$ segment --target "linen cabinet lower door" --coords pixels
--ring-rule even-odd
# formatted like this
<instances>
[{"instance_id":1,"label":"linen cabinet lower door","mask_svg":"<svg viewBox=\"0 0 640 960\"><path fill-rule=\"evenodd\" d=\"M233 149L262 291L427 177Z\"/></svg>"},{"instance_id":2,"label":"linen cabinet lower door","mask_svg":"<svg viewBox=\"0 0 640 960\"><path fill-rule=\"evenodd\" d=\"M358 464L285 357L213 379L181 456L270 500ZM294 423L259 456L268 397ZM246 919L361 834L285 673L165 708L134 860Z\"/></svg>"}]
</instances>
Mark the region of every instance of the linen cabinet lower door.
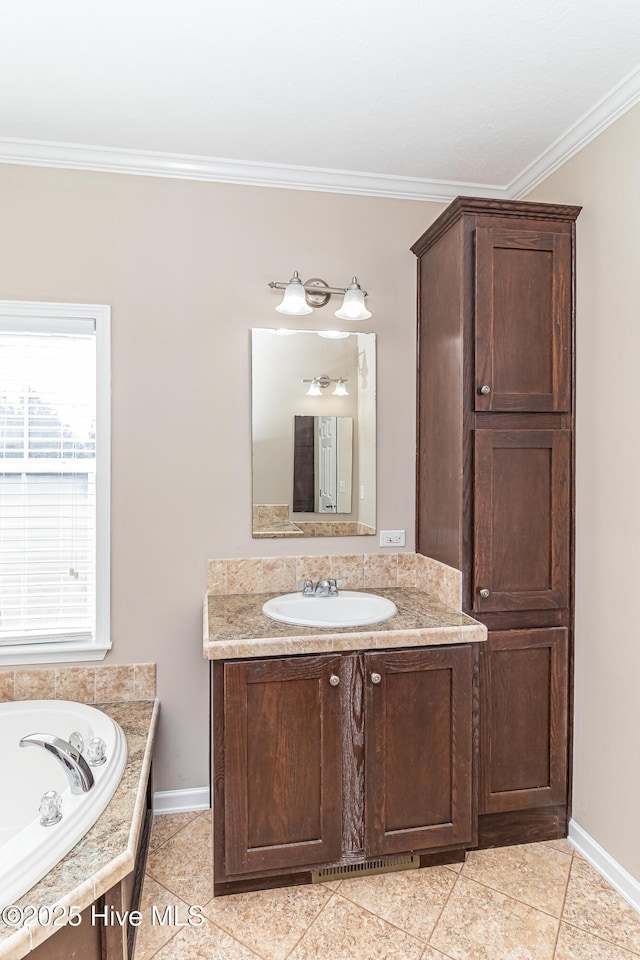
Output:
<instances>
[{"instance_id":1,"label":"linen cabinet lower door","mask_svg":"<svg viewBox=\"0 0 640 960\"><path fill-rule=\"evenodd\" d=\"M316 864L340 859L342 832L342 790L340 680L341 657L312 656L296 658L225 663L224 672L224 777L225 835L224 844L226 873L231 875L287 867Z\"/></svg>"},{"instance_id":2,"label":"linen cabinet lower door","mask_svg":"<svg viewBox=\"0 0 640 960\"><path fill-rule=\"evenodd\" d=\"M488 814L567 804L567 772L568 630L564 627L490 632L481 652L480 747L480 783L479 814Z\"/></svg>"},{"instance_id":3,"label":"linen cabinet lower door","mask_svg":"<svg viewBox=\"0 0 640 960\"><path fill-rule=\"evenodd\" d=\"M365 712L365 832L367 857L408 852L440 847L470 844L472 839L472 697L473 653L469 645L364 654Z\"/></svg>"}]
</instances>

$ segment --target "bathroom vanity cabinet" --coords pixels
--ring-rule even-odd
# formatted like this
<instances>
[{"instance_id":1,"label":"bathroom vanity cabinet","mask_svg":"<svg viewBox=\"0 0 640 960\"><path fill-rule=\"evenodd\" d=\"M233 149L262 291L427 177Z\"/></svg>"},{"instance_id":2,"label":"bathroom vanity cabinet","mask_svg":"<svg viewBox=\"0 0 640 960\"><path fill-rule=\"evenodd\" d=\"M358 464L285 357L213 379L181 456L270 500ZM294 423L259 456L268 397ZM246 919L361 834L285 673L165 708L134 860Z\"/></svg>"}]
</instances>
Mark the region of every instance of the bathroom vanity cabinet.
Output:
<instances>
[{"instance_id":1,"label":"bathroom vanity cabinet","mask_svg":"<svg viewBox=\"0 0 640 960\"><path fill-rule=\"evenodd\" d=\"M481 651L480 688L479 846L489 846L565 836L570 802L570 711L573 614L574 396L574 267L575 223L580 207L465 198L456 199L411 248L418 258L418 423L416 551L462 570L464 610L489 627L488 641Z\"/></svg>"},{"instance_id":2,"label":"bathroom vanity cabinet","mask_svg":"<svg viewBox=\"0 0 640 960\"><path fill-rule=\"evenodd\" d=\"M215 894L311 881L313 871L363 867L380 858L419 856L421 864L463 859L465 849L475 844L474 776L477 716L477 643L455 645L212 662L213 736L214 886Z\"/></svg>"}]
</instances>

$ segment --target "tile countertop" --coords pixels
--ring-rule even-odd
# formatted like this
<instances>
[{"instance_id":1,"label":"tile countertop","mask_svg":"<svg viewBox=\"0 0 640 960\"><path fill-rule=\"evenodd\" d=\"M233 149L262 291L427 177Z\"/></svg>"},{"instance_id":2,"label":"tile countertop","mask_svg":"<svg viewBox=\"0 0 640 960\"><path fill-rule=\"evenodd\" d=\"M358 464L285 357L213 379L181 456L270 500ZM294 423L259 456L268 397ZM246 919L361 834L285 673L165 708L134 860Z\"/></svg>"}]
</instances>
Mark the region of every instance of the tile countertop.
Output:
<instances>
[{"instance_id":1,"label":"tile countertop","mask_svg":"<svg viewBox=\"0 0 640 960\"><path fill-rule=\"evenodd\" d=\"M33 905L40 907L72 906L82 911L132 871L140 832L143 826L146 802L146 784L150 767L160 702L155 700L94 705L119 723L127 738L128 758L123 777L106 809L77 845L37 884L16 902L18 907ZM35 924L15 929L0 922L0 960L19 960L57 931L57 927Z\"/></svg>"},{"instance_id":2,"label":"tile countertop","mask_svg":"<svg viewBox=\"0 0 640 960\"><path fill-rule=\"evenodd\" d=\"M359 627L322 629L285 624L271 620L262 613L263 602L279 593L223 595L208 595L205 599L203 653L205 659L225 659L355 650L466 643L487 640L486 627L465 614L444 605L431 595L415 588L389 588L362 591L387 597L397 605L398 613L388 620L378 624Z\"/></svg>"}]
</instances>

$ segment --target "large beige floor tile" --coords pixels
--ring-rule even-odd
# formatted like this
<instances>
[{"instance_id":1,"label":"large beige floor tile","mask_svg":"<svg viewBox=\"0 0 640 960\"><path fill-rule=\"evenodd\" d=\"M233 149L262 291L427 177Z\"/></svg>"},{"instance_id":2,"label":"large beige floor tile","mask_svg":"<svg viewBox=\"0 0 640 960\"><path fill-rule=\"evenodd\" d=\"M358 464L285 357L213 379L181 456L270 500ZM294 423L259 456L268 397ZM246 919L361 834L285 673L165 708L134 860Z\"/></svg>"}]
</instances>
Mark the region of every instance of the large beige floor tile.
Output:
<instances>
[{"instance_id":1,"label":"large beige floor tile","mask_svg":"<svg viewBox=\"0 0 640 960\"><path fill-rule=\"evenodd\" d=\"M561 923L559 936L556 951L555 960L636 960L638 954L633 954L619 946L594 936L583 930Z\"/></svg>"},{"instance_id":2,"label":"large beige floor tile","mask_svg":"<svg viewBox=\"0 0 640 960\"><path fill-rule=\"evenodd\" d=\"M574 852L574 848L567 838L561 838L556 840L544 841L544 844L552 847L573 856Z\"/></svg>"},{"instance_id":3,"label":"large beige floor tile","mask_svg":"<svg viewBox=\"0 0 640 960\"><path fill-rule=\"evenodd\" d=\"M177 833L181 828L185 826L198 816L197 812L187 812L187 813L156 815L153 817L150 843L150 850L154 849L160 846Z\"/></svg>"},{"instance_id":4,"label":"large beige floor tile","mask_svg":"<svg viewBox=\"0 0 640 960\"><path fill-rule=\"evenodd\" d=\"M552 960L558 927L558 921L549 915L473 881L461 875L443 911L430 941L430 945L456 960Z\"/></svg>"},{"instance_id":5,"label":"large beige floor tile","mask_svg":"<svg viewBox=\"0 0 640 960\"><path fill-rule=\"evenodd\" d=\"M179 933L164 947L156 954L153 960L259 960L255 954L227 933L205 918L203 925L185 928Z\"/></svg>"},{"instance_id":6,"label":"large beige floor tile","mask_svg":"<svg viewBox=\"0 0 640 960\"><path fill-rule=\"evenodd\" d=\"M153 880L150 876L146 874L142 893L141 902L139 907L143 920L137 931L135 953L135 960L148 960L175 935L180 931L179 927L158 922L158 917L162 917L166 906L178 908L177 915L172 913L172 919L175 915L179 921L186 921L188 906L179 898ZM154 918L153 907L157 908L157 914Z\"/></svg>"},{"instance_id":7,"label":"large beige floor tile","mask_svg":"<svg viewBox=\"0 0 640 960\"><path fill-rule=\"evenodd\" d=\"M484 884L508 896L560 918L571 865L571 857L564 852L543 843L532 843L524 845L505 847L470 852L462 872L463 876Z\"/></svg>"},{"instance_id":8,"label":"large beige floor tile","mask_svg":"<svg viewBox=\"0 0 640 960\"><path fill-rule=\"evenodd\" d=\"M608 883L577 853L573 859L563 916L564 921L640 955L640 917Z\"/></svg>"},{"instance_id":9,"label":"large beige floor tile","mask_svg":"<svg viewBox=\"0 0 640 960\"><path fill-rule=\"evenodd\" d=\"M344 880L340 889L340 894L410 934L427 942L456 881L456 873L443 867L427 868L375 876Z\"/></svg>"},{"instance_id":10,"label":"large beige floor tile","mask_svg":"<svg viewBox=\"0 0 640 960\"><path fill-rule=\"evenodd\" d=\"M425 948L423 942L388 924L383 920L344 898L339 893L334 895L290 955L289 960L420 960Z\"/></svg>"},{"instance_id":11,"label":"large beige floor tile","mask_svg":"<svg viewBox=\"0 0 640 960\"><path fill-rule=\"evenodd\" d=\"M205 905L211 898L213 893L212 870L212 848L211 825L205 817L197 816L161 846L149 852L146 871L157 881L189 905Z\"/></svg>"},{"instance_id":12,"label":"large beige floor tile","mask_svg":"<svg viewBox=\"0 0 640 960\"><path fill-rule=\"evenodd\" d=\"M214 898L205 907L205 913L212 921L235 937L266 960L284 960L333 895L324 885L305 885L239 894Z\"/></svg>"}]
</instances>

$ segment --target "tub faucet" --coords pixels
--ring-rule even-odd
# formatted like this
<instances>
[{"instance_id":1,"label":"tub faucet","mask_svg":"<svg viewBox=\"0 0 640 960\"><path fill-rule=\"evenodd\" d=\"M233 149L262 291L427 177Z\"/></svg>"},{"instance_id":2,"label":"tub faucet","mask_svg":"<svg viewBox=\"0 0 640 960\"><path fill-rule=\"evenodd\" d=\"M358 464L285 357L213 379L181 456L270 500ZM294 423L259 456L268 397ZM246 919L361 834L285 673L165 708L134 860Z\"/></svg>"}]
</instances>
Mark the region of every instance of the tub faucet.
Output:
<instances>
[{"instance_id":1,"label":"tub faucet","mask_svg":"<svg viewBox=\"0 0 640 960\"><path fill-rule=\"evenodd\" d=\"M82 754L66 740L50 734L41 733L24 736L19 743L20 747L26 747L32 745L40 747L53 755L63 765L70 784L71 792L76 795L88 792L94 786L94 778L92 772Z\"/></svg>"}]
</instances>

